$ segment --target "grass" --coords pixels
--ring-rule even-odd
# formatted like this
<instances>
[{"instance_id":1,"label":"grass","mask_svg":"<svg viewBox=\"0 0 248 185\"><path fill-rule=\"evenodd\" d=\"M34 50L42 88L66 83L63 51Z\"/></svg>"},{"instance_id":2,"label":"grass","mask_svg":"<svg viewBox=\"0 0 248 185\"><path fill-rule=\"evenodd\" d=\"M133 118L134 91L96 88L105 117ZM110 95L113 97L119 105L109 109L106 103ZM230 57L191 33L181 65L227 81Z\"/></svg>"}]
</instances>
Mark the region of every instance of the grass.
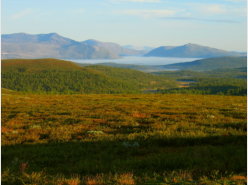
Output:
<instances>
[{"instance_id":1,"label":"grass","mask_svg":"<svg viewBox=\"0 0 248 185\"><path fill-rule=\"evenodd\" d=\"M2 146L2 184L125 184L247 184L247 97L235 96L199 95L160 95L156 94L132 95L22 95L9 93L2 96L2 122L1 126ZM140 146L133 147L136 141ZM124 146L124 142L130 144Z\"/></svg>"}]
</instances>

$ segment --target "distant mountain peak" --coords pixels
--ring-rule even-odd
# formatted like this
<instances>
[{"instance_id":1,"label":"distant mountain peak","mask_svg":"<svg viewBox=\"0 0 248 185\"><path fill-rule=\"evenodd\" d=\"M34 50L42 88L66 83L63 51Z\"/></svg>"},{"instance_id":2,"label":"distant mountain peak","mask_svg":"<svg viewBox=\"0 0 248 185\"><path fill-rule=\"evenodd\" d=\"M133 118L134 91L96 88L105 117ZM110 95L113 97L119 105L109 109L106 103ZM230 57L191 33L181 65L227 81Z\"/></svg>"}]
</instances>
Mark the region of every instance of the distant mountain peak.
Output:
<instances>
[{"instance_id":1,"label":"distant mountain peak","mask_svg":"<svg viewBox=\"0 0 248 185\"><path fill-rule=\"evenodd\" d=\"M202 46L197 44L191 43L189 43L184 46L189 46L187 47L192 46Z\"/></svg>"},{"instance_id":2,"label":"distant mountain peak","mask_svg":"<svg viewBox=\"0 0 248 185\"><path fill-rule=\"evenodd\" d=\"M17 33L15 34L22 35L30 35L30 34L23 32L19 32L21 33Z\"/></svg>"},{"instance_id":3,"label":"distant mountain peak","mask_svg":"<svg viewBox=\"0 0 248 185\"><path fill-rule=\"evenodd\" d=\"M88 39L85 41L98 41L95 39ZM100 42L99 40L98 42Z\"/></svg>"},{"instance_id":4,"label":"distant mountain peak","mask_svg":"<svg viewBox=\"0 0 248 185\"><path fill-rule=\"evenodd\" d=\"M59 35L60 36L58 33L54 32L49 34L55 35Z\"/></svg>"},{"instance_id":5,"label":"distant mountain peak","mask_svg":"<svg viewBox=\"0 0 248 185\"><path fill-rule=\"evenodd\" d=\"M238 53L234 53L226 51L220 49L212 48L207 46L197 45L199 44L188 43L188 44L181 46L173 47L167 46L163 46L155 49L151 51L145 55L143 56L148 56L167 57L173 57L192 58L207 58L214 57L233 56L242 56L242 55Z\"/></svg>"}]
</instances>

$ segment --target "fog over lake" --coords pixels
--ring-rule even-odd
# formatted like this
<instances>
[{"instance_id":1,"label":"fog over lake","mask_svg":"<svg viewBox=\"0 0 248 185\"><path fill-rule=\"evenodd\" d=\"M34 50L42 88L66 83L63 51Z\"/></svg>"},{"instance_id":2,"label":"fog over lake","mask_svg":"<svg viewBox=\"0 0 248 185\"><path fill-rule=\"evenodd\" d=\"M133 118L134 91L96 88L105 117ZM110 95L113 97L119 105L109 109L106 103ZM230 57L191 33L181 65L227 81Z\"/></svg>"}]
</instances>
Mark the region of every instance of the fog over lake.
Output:
<instances>
[{"instance_id":1,"label":"fog over lake","mask_svg":"<svg viewBox=\"0 0 248 185\"><path fill-rule=\"evenodd\" d=\"M80 63L87 63L94 64L101 63L105 63L109 62L121 64L126 64L145 65L164 65L182 62L189 62L200 59L201 58L183 58L165 57L151 57L133 56L126 56L121 59L91 59L79 60L71 59L73 60L67 59L69 61Z\"/></svg>"}]
</instances>

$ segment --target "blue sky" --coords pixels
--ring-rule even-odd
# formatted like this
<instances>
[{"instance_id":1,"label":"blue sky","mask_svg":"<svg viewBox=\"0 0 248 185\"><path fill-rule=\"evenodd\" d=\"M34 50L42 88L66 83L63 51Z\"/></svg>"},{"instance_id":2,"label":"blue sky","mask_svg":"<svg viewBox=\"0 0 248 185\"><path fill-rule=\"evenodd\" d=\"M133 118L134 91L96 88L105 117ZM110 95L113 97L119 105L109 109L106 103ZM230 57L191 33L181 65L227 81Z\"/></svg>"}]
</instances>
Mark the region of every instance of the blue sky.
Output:
<instances>
[{"instance_id":1,"label":"blue sky","mask_svg":"<svg viewBox=\"0 0 248 185\"><path fill-rule=\"evenodd\" d=\"M230 51L238 51L242 52L247 50L247 0L144 0L45 0L1 0L1 34L7 34L23 32L31 34L50 33L55 32L63 36L79 41L83 41L89 39L95 39L100 41L117 43L121 45L150 46L152 47L167 46L177 46L189 43L193 43Z\"/></svg>"}]
</instances>

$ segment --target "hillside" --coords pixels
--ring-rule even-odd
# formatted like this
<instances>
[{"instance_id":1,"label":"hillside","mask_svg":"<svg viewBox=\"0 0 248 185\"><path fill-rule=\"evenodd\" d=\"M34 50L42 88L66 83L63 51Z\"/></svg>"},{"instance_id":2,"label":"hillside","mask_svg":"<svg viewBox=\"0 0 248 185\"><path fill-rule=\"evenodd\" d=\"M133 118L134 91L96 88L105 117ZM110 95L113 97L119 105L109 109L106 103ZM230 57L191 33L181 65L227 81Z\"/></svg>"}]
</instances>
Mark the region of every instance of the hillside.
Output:
<instances>
[{"instance_id":1,"label":"hillside","mask_svg":"<svg viewBox=\"0 0 248 185\"><path fill-rule=\"evenodd\" d=\"M179 184L183 185L197 184L216 185L247 184L247 97L240 96L200 95L160 94L142 95L20 95L16 96L10 95L2 96L1 110L1 182L5 185L35 184L40 185L81 185L85 184L92 185L131 185Z\"/></svg>"},{"instance_id":2,"label":"hillside","mask_svg":"<svg viewBox=\"0 0 248 185\"><path fill-rule=\"evenodd\" d=\"M1 86L8 89L17 91L30 93L49 94L100 94L137 93L143 93L140 89L136 84L118 79L114 79L98 71L81 67L71 62L55 59L9 59L7 60L2 60L1 69Z\"/></svg>"},{"instance_id":3,"label":"hillside","mask_svg":"<svg viewBox=\"0 0 248 185\"><path fill-rule=\"evenodd\" d=\"M162 46L153 50L143 56L150 57L148 56L163 57L174 57L193 58L208 58L212 57L231 56L241 56L243 55L239 53L235 53L227 51L222 50L200 45L190 43L185 45L176 47L166 46Z\"/></svg>"},{"instance_id":4,"label":"hillside","mask_svg":"<svg viewBox=\"0 0 248 185\"><path fill-rule=\"evenodd\" d=\"M143 55L147 53L149 51L139 50L130 49L120 46L119 44L107 42L102 42L92 39L88 39L90 40L87 40L80 43L83 43L94 46L102 47L116 54L121 56L134 55Z\"/></svg>"},{"instance_id":5,"label":"hillside","mask_svg":"<svg viewBox=\"0 0 248 185\"><path fill-rule=\"evenodd\" d=\"M234 68L247 67L247 58L241 57L216 57L214 58L210 58L198 60L196 60L192 62L188 62L178 63L160 66L162 68L168 68L166 69L173 68L184 69L196 71L205 71L218 69L225 68Z\"/></svg>"},{"instance_id":6,"label":"hillside","mask_svg":"<svg viewBox=\"0 0 248 185\"><path fill-rule=\"evenodd\" d=\"M98 65L112 67L123 68L132 69L140 71L144 71L154 69L156 69L150 66L144 65L125 64L122 64L110 62L105 62L107 63L98 63L93 65ZM90 66L94 64L79 63L73 62L76 64L83 67L88 66Z\"/></svg>"},{"instance_id":7,"label":"hillside","mask_svg":"<svg viewBox=\"0 0 248 185\"><path fill-rule=\"evenodd\" d=\"M11 59L1 60L1 72L12 71L16 70L24 72L32 72L46 70L60 70L64 71L77 70L82 70L83 68L69 61L62 60L50 58L45 58L47 59Z\"/></svg>"},{"instance_id":8,"label":"hillside","mask_svg":"<svg viewBox=\"0 0 248 185\"><path fill-rule=\"evenodd\" d=\"M164 71L152 72L151 74L161 75L165 75L167 77L179 79L186 79L199 77L203 78L206 77L225 78L240 78L244 79L247 78L247 68L245 67L241 67L243 68L224 68L208 71L201 71L203 72L186 70L168 71Z\"/></svg>"},{"instance_id":9,"label":"hillside","mask_svg":"<svg viewBox=\"0 0 248 185\"><path fill-rule=\"evenodd\" d=\"M160 75L170 78L176 79L180 83L180 87L169 89L158 89L157 93L170 94L210 94L214 95L218 94L227 95L241 95L247 96L247 67L241 68L223 68L215 70L201 72L197 71L183 70L173 71L169 71L153 72L153 74Z\"/></svg>"},{"instance_id":10,"label":"hillside","mask_svg":"<svg viewBox=\"0 0 248 185\"><path fill-rule=\"evenodd\" d=\"M122 80L127 82L130 83L136 84L136 86L144 90L150 89L165 88L172 88L177 86L177 82L173 79L167 78L163 76L154 75L131 69L112 67L97 65L90 65L92 66L88 66L85 68L95 70L101 72L110 77L117 80Z\"/></svg>"},{"instance_id":11,"label":"hillside","mask_svg":"<svg viewBox=\"0 0 248 185\"><path fill-rule=\"evenodd\" d=\"M81 43L71 39L67 38L61 36L56 33L44 34L40 34L34 35L23 33L18 33L14 34L7 34L1 35L2 42L1 45L2 50L1 51L1 55L2 59L21 58L47 58L70 59L108 59L121 58L118 55L106 49L101 47L88 45L84 43Z\"/></svg>"},{"instance_id":12,"label":"hillside","mask_svg":"<svg viewBox=\"0 0 248 185\"><path fill-rule=\"evenodd\" d=\"M1 94L2 96L9 95L20 95L21 93L11 90L5 88L1 88Z\"/></svg>"}]
</instances>

